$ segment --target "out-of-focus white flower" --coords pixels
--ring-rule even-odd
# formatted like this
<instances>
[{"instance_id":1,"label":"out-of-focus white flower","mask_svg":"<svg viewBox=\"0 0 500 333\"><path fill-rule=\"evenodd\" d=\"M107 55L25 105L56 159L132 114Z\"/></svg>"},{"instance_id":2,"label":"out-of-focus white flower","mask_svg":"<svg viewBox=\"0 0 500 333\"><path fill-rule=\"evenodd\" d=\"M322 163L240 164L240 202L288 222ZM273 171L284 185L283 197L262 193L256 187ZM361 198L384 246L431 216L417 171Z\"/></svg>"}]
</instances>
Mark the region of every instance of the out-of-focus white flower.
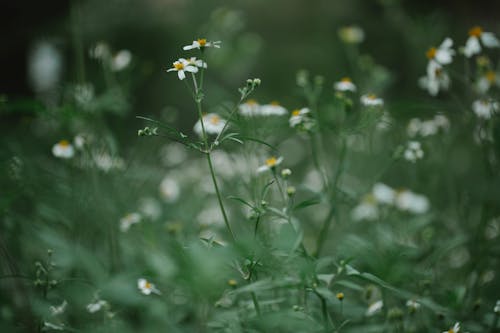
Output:
<instances>
[{"instance_id":1,"label":"out-of-focus white flower","mask_svg":"<svg viewBox=\"0 0 500 333\"><path fill-rule=\"evenodd\" d=\"M29 69L28 69L30 81L35 91L39 93L43 92L47 92L57 87L61 77L63 64L62 56L58 49L52 44L48 42L39 42L34 47L29 56Z\"/></svg>"},{"instance_id":2,"label":"out-of-focus white flower","mask_svg":"<svg viewBox=\"0 0 500 333\"><path fill-rule=\"evenodd\" d=\"M161 195L165 201L171 203L175 202L178 198L180 194L180 188L178 182L174 179L168 176L164 178L163 179L160 184L160 191Z\"/></svg>"},{"instance_id":3,"label":"out-of-focus white flower","mask_svg":"<svg viewBox=\"0 0 500 333\"><path fill-rule=\"evenodd\" d=\"M409 141L406 148L404 152L404 158L408 161L415 163L418 159L422 159L424 155L420 142L416 141Z\"/></svg>"},{"instance_id":4,"label":"out-of-focus white flower","mask_svg":"<svg viewBox=\"0 0 500 333\"><path fill-rule=\"evenodd\" d=\"M111 55L111 53L109 45L105 42L102 41L97 43L94 47L89 50L90 57L99 60L104 61L108 59Z\"/></svg>"},{"instance_id":5,"label":"out-of-focus white flower","mask_svg":"<svg viewBox=\"0 0 500 333\"><path fill-rule=\"evenodd\" d=\"M484 100L477 100L472 103L472 108L475 114L480 118L486 119L490 119L495 113L499 111L499 106L498 102L494 101Z\"/></svg>"},{"instance_id":6,"label":"out-of-focus white flower","mask_svg":"<svg viewBox=\"0 0 500 333\"><path fill-rule=\"evenodd\" d=\"M185 146L182 144L177 142L173 142L166 145L162 148L160 153L160 157L162 161L165 166L173 166L178 165L185 161L188 155Z\"/></svg>"},{"instance_id":7,"label":"out-of-focus white flower","mask_svg":"<svg viewBox=\"0 0 500 333\"><path fill-rule=\"evenodd\" d=\"M452 49L453 43L452 38L446 38L441 44L438 48L432 47L425 53L429 61L434 61L442 65L446 65L451 63L456 52Z\"/></svg>"},{"instance_id":8,"label":"out-of-focus white flower","mask_svg":"<svg viewBox=\"0 0 500 333\"><path fill-rule=\"evenodd\" d=\"M99 311L106 306L107 306L108 303L104 300L97 300L93 303L91 303L86 306L86 308L89 313L95 313Z\"/></svg>"},{"instance_id":9,"label":"out-of-focus white flower","mask_svg":"<svg viewBox=\"0 0 500 333\"><path fill-rule=\"evenodd\" d=\"M396 193L395 190L388 186L382 183L376 183L373 187L372 191L373 197L377 203L389 204L393 204L394 202L395 197Z\"/></svg>"},{"instance_id":10,"label":"out-of-focus white flower","mask_svg":"<svg viewBox=\"0 0 500 333\"><path fill-rule=\"evenodd\" d=\"M358 26L353 25L351 26L346 26L342 27L338 30L338 34L341 40L346 43L351 44L358 44L364 41L365 36L364 32L362 28Z\"/></svg>"},{"instance_id":11,"label":"out-of-focus white flower","mask_svg":"<svg viewBox=\"0 0 500 333\"><path fill-rule=\"evenodd\" d=\"M180 58L180 59L174 62L172 68L167 69L167 72L174 71L178 72L178 78L181 80L185 79L186 75L185 72L197 73L199 68L194 65L188 63L185 58Z\"/></svg>"},{"instance_id":12,"label":"out-of-focus white flower","mask_svg":"<svg viewBox=\"0 0 500 333\"><path fill-rule=\"evenodd\" d=\"M477 83L477 88L479 92L483 94L488 92L489 89L494 85L500 87L500 75L491 70L489 70L480 77Z\"/></svg>"},{"instance_id":13,"label":"out-of-focus white flower","mask_svg":"<svg viewBox=\"0 0 500 333\"><path fill-rule=\"evenodd\" d=\"M499 315L500 313L500 300L497 300L493 311L494 311L495 314Z\"/></svg>"},{"instance_id":14,"label":"out-of-focus white flower","mask_svg":"<svg viewBox=\"0 0 500 333\"><path fill-rule=\"evenodd\" d=\"M191 58L186 58L185 60L188 65L192 65L197 67L200 68L207 68L207 63L201 60L202 59L198 59L195 57L189 57Z\"/></svg>"},{"instance_id":15,"label":"out-of-focus white flower","mask_svg":"<svg viewBox=\"0 0 500 333\"><path fill-rule=\"evenodd\" d=\"M204 115L203 115L202 119L204 128L206 134L212 134L216 135L221 133L226 124L226 120L225 120L218 115L214 113L209 113ZM203 131L202 124L200 120L195 123L193 131L197 133L200 137L203 136Z\"/></svg>"},{"instance_id":16,"label":"out-of-focus white flower","mask_svg":"<svg viewBox=\"0 0 500 333\"><path fill-rule=\"evenodd\" d=\"M308 108L303 108L299 110L299 109L292 111L291 116L289 119L289 126L293 128L305 122L303 121L307 119L308 119L308 115L310 114L310 109Z\"/></svg>"},{"instance_id":17,"label":"out-of-focus white flower","mask_svg":"<svg viewBox=\"0 0 500 333\"><path fill-rule=\"evenodd\" d=\"M124 232L128 231L131 226L140 222L141 220L141 215L137 213L129 213L120 219L120 229L123 233Z\"/></svg>"},{"instance_id":18,"label":"out-of-focus white flower","mask_svg":"<svg viewBox=\"0 0 500 333\"><path fill-rule=\"evenodd\" d=\"M112 71L116 71L114 72L120 71L128 67L132 59L132 55L130 51L128 50L121 50L115 54L112 58L110 63L110 67Z\"/></svg>"},{"instance_id":19,"label":"out-of-focus white flower","mask_svg":"<svg viewBox=\"0 0 500 333\"><path fill-rule=\"evenodd\" d=\"M376 126L377 130L384 131L390 128L393 122L393 120L389 113L385 111L384 111L376 124Z\"/></svg>"},{"instance_id":20,"label":"out-of-focus white flower","mask_svg":"<svg viewBox=\"0 0 500 333\"><path fill-rule=\"evenodd\" d=\"M74 140L74 144L77 149L82 150L85 145L86 141L84 136L81 134L79 134L75 136Z\"/></svg>"},{"instance_id":21,"label":"out-of-focus white flower","mask_svg":"<svg viewBox=\"0 0 500 333\"><path fill-rule=\"evenodd\" d=\"M81 84L78 84L74 86L73 92L73 96L76 103L81 107L87 109L94 98L95 94L93 85L89 83L85 83Z\"/></svg>"},{"instance_id":22,"label":"out-of-focus white flower","mask_svg":"<svg viewBox=\"0 0 500 333\"><path fill-rule=\"evenodd\" d=\"M220 48L221 41L207 41L204 37L200 39L194 40L191 45L184 46L183 48L184 50L199 49L201 50L208 47Z\"/></svg>"},{"instance_id":23,"label":"out-of-focus white flower","mask_svg":"<svg viewBox=\"0 0 500 333\"><path fill-rule=\"evenodd\" d=\"M153 293L158 294L156 295L161 295L161 292L157 289L155 285L147 280L148 279L140 278L137 282L138 289L145 295L149 295Z\"/></svg>"},{"instance_id":24,"label":"out-of-focus white flower","mask_svg":"<svg viewBox=\"0 0 500 333\"><path fill-rule=\"evenodd\" d=\"M466 42L466 44L463 50L465 56L470 58L474 55L481 53L481 42L485 48L493 48L500 47L500 42L492 32L484 32L481 26L476 26L472 28L468 31L469 37Z\"/></svg>"},{"instance_id":25,"label":"out-of-focus white flower","mask_svg":"<svg viewBox=\"0 0 500 333\"><path fill-rule=\"evenodd\" d=\"M62 140L55 144L52 148L52 152L55 157L66 159L69 159L73 157L75 153L74 147L66 140Z\"/></svg>"},{"instance_id":26,"label":"out-of-focus white flower","mask_svg":"<svg viewBox=\"0 0 500 333\"><path fill-rule=\"evenodd\" d=\"M379 209L376 200L372 194L367 194L364 198L361 203L356 206L351 213L352 220L359 221L365 220L372 221L378 219L379 215Z\"/></svg>"},{"instance_id":27,"label":"out-of-focus white flower","mask_svg":"<svg viewBox=\"0 0 500 333\"><path fill-rule=\"evenodd\" d=\"M155 219L159 218L161 214L161 206L157 199L150 197L145 197L140 200L139 206L139 210L142 214L142 215L154 220Z\"/></svg>"},{"instance_id":28,"label":"out-of-focus white flower","mask_svg":"<svg viewBox=\"0 0 500 333\"><path fill-rule=\"evenodd\" d=\"M382 299L371 304L368 308L366 312L367 317L368 316L371 316L381 311L383 307L383 303Z\"/></svg>"},{"instance_id":29,"label":"out-of-focus white flower","mask_svg":"<svg viewBox=\"0 0 500 333\"><path fill-rule=\"evenodd\" d=\"M441 64L436 61L431 60L428 64L427 69L427 75L420 78L418 83L421 88L427 90L431 96L436 96L440 90L448 90L450 86L450 79L448 74L443 68Z\"/></svg>"},{"instance_id":30,"label":"out-of-focus white flower","mask_svg":"<svg viewBox=\"0 0 500 333\"><path fill-rule=\"evenodd\" d=\"M64 313L66 309L68 304L66 300L64 300L61 305L55 306L50 306L49 309L51 313L53 316L57 316L62 314Z\"/></svg>"},{"instance_id":31,"label":"out-of-focus white flower","mask_svg":"<svg viewBox=\"0 0 500 333\"><path fill-rule=\"evenodd\" d=\"M97 153L93 155L94 162L97 168L107 173L108 172L113 169L117 169L120 170L124 168L125 167L125 163L123 159L119 157L113 156L106 152L100 152L102 153Z\"/></svg>"},{"instance_id":32,"label":"out-of-focus white flower","mask_svg":"<svg viewBox=\"0 0 500 333\"><path fill-rule=\"evenodd\" d=\"M409 121L407 128L407 133L409 137L414 137L418 135L424 137L432 135L438 133L439 129L448 130L450 125L448 118L441 114L437 114L434 118L427 120L423 121L418 118L414 118Z\"/></svg>"},{"instance_id":33,"label":"out-of-focus white flower","mask_svg":"<svg viewBox=\"0 0 500 333\"><path fill-rule=\"evenodd\" d=\"M446 331L441 332L443 333L456 333L460 332L460 325L457 321L454 326L448 330Z\"/></svg>"},{"instance_id":34,"label":"out-of-focus white flower","mask_svg":"<svg viewBox=\"0 0 500 333\"><path fill-rule=\"evenodd\" d=\"M277 158L273 156L265 160L265 164L259 167L257 170L258 173L264 172L266 171L275 169L278 165L280 165L283 160L283 157L281 157Z\"/></svg>"},{"instance_id":35,"label":"out-of-focus white flower","mask_svg":"<svg viewBox=\"0 0 500 333\"><path fill-rule=\"evenodd\" d=\"M357 89L355 85L349 77L344 77L339 81L334 83L334 89L337 91L343 92L348 91L355 92Z\"/></svg>"},{"instance_id":36,"label":"out-of-focus white flower","mask_svg":"<svg viewBox=\"0 0 500 333\"><path fill-rule=\"evenodd\" d=\"M397 208L403 211L407 211L411 213L420 214L426 213L429 209L430 204L428 200L425 196L414 193L409 190L402 190L397 192L395 200L395 204Z\"/></svg>"},{"instance_id":37,"label":"out-of-focus white flower","mask_svg":"<svg viewBox=\"0 0 500 333\"><path fill-rule=\"evenodd\" d=\"M272 115L279 116L284 115L288 113L288 111L276 101L272 101L274 102L260 106L260 114L264 116L274 116Z\"/></svg>"},{"instance_id":38,"label":"out-of-focus white flower","mask_svg":"<svg viewBox=\"0 0 500 333\"><path fill-rule=\"evenodd\" d=\"M365 94L360 97L360 99L361 103L365 106L383 106L384 104L384 102L382 98L378 98L375 94Z\"/></svg>"},{"instance_id":39,"label":"out-of-focus white flower","mask_svg":"<svg viewBox=\"0 0 500 333\"><path fill-rule=\"evenodd\" d=\"M251 99L250 99L246 101L246 102L239 105L239 113L245 116L257 116L261 115L260 110L260 106L255 100Z\"/></svg>"},{"instance_id":40,"label":"out-of-focus white flower","mask_svg":"<svg viewBox=\"0 0 500 333\"><path fill-rule=\"evenodd\" d=\"M421 307L421 304L414 300L409 300L406 302L406 306L413 312L417 310Z\"/></svg>"}]
</instances>

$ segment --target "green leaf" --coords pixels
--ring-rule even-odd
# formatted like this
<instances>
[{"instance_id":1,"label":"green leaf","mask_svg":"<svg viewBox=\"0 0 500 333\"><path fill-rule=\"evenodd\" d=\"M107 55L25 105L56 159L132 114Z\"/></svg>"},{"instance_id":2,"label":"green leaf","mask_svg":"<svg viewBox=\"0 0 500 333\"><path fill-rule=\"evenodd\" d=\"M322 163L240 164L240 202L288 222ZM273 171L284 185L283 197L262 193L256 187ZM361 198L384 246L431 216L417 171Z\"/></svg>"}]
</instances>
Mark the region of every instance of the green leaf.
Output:
<instances>
[{"instance_id":1,"label":"green leaf","mask_svg":"<svg viewBox=\"0 0 500 333\"><path fill-rule=\"evenodd\" d=\"M293 210L297 210L305 208L311 206L319 204L321 201L320 199L316 197L317 198L313 198L305 200L299 203L293 207Z\"/></svg>"}]
</instances>

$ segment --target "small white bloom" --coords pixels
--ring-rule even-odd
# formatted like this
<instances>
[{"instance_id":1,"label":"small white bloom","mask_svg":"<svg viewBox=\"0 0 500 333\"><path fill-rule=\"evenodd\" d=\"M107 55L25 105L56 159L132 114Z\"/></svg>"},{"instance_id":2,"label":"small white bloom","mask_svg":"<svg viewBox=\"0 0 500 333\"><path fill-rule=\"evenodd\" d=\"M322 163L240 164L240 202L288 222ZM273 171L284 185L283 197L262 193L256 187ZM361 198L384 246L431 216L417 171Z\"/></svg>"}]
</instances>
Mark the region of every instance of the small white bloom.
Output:
<instances>
[{"instance_id":1,"label":"small white bloom","mask_svg":"<svg viewBox=\"0 0 500 333\"><path fill-rule=\"evenodd\" d=\"M239 105L239 113L245 116L257 116L261 115L260 110L260 106L255 100L251 99L250 99L246 101L246 102Z\"/></svg>"},{"instance_id":2,"label":"small white bloom","mask_svg":"<svg viewBox=\"0 0 500 333\"><path fill-rule=\"evenodd\" d=\"M106 60L110 57L111 52L109 47L107 43L102 41L100 42L99 42L89 51L90 57L101 61Z\"/></svg>"},{"instance_id":3,"label":"small white bloom","mask_svg":"<svg viewBox=\"0 0 500 333\"><path fill-rule=\"evenodd\" d=\"M307 119L310 112L309 108L303 108L299 110L299 109L292 111L291 116L289 119L289 126L293 128L301 124Z\"/></svg>"},{"instance_id":4,"label":"small white bloom","mask_svg":"<svg viewBox=\"0 0 500 333\"><path fill-rule=\"evenodd\" d=\"M161 295L161 293L156 287L154 284L143 278L139 278L137 283L138 289L145 295L149 295L153 293L158 294L156 295Z\"/></svg>"},{"instance_id":5,"label":"small white bloom","mask_svg":"<svg viewBox=\"0 0 500 333\"><path fill-rule=\"evenodd\" d=\"M129 213L120 219L120 229L123 233L124 232L128 231L131 226L140 222L141 220L141 215L137 213Z\"/></svg>"},{"instance_id":6,"label":"small white bloom","mask_svg":"<svg viewBox=\"0 0 500 333\"><path fill-rule=\"evenodd\" d=\"M120 157L112 156L108 153L106 152L102 152L100 153L95 153L93 156L94 162L97 168L105 172L106 173L113 169L117 169L120 170L124 168L125 164L124 160Z\"/></svg>"},{"instance_id":7,"label":"small white bloom","mask_svg":"<svg viewBox=\"0 0 500 333\"><path fill-rule=\"evenodd\" d=\"M409 300L406 302L406 306L412 311L415 311L419 309L421 306L421 304L414 300Z\"/></svg>"},{"instance_id":8,"label":"small white bloom","mask_svg":"<svg viewBox=\"0 0 500 333\"><path fill-rule=\"evenodd\" d=\"M428 211L430 205L428 199L424 196L414 193L409 190L401 190L396 194L395 203L396 207L401 210L416 214L422 214Z\"/></svg>"},{"instance_id":9,"label":"small white bloom","mask_svg":"<svg viewBox=\"0 0 500 333\"><path fill-rule=\"evenodd\" d=\"M66 140L62 140L55 144L52 148L52 152L55 157L66 159L69 159L73 157L75 153L75 151L72 145Z\"/></svg>"},{"instance_id":10,"label":"small white bloom","mask_svg":"<svg viewBox=\"0 0 500 333\"><path fill-rule=\"evenodd\" d=\"M160 217L162 212L160 203L157 199L150 197L145 197L140 200L139 206L139 210L142 214L142 215L154 220Z\"/></svg>"},{"instance_id":11,"label":"small white bloom","mask_svg":"<svg viewBox=\"0 0 500 333\"><path fill-rule=\"evenodd\" d=\"M258 174L259 173L274 169L275 168L279 165L280 165L283 160L283 157L281 157L277 158L273 156L267 159L266 158L265 164L261 166L257 169Z\"/></svg>"},{"instance_id":12,"label":"small white bloom","mask_svg":"<svg viewBox=\"0 0 500 333\"><path fill-rule=\"evenodd\" d=\"M373 187L372 191L373 197L377 203L389 204L393 204L395 197L396 193L395 190L388 186L382 183L376 183Z\"/></svg>"},{"instance_id":13,"label":"small white bloom","mask_svg":"<svg viewBox=\"0 0 500 333\"><path fill-rule=\"evenodd\" d=\"M365 106L382 106L385 104L384 103L383 99L379 98L374 94L365 94L360 97L360 99L361 103Z\"/></svg>"},{"instance_id":14,"label":"small white bloom","mask_svg":"<svg viewBox=\"0 0 500 333\"><path fill-rule=\"evenodd\" d=\"M368 316L371 316L381 311L383 307L383 303L382 299L371 304L368 308L366 312L367 317Z\"/></svg>"},{"instance_id":15,"label":"small white bloom","mask_svg":"<svg viewBox=\"0 0 500 333\"><path fill-rule=\"evenodd\" d=\"M420 142L416 141L409 141L406 148L404 152L404 158L409 161L413 163L415 163L418 159L422 159L424 155Z\"/></svg>"},{"instance_id":16,"label":"small white bloom","mask_svg":"<svg viewBox=\"0 0 500 333\"><path fill-rule=\"evenodd\" d=\"M469 37L466 42L464 49L464 55L469 58L481 52L481 43L488 48L493 48L500 47L500 42L493 33L489 32L484 32L481 26L476 26L469 30Z\"/></svg>"},{"instance_id":17,"label":"small white bloom","mask_svg":"<svg viewBox=\"0 0 500 333\"><path fill-rule=\"evenodd\" d=\"M130 63L132 59L132 55L130 51L128 50L121 50L114 55L111 60L110 66L111 70L117 72L127 68Z\"/></svg>"},{"instance_id":18,"label":"small white bloom","mask_svg":"<svg viewBox=\"0 0 500 333\"><path fill-rule=\"evenodd\" d=\"M75 136L74 140L74 144L77 149L82 150L85 145L86 141L84 136L80 134L79 134Z\"/></svg>"},{"instance_id":19,"label":"small white bloom","mask_svg":"<svg viewBox=\"0 0 500 333\"><path fill-rule=\"evenodd\" d=\"M108 303L106 301L102 300L97 300L96 302L88 304L86 307L87 311L90 313L95 313L99 311L106 306L107 306Z\"/></svg>"},{"instance_id":20,"label":"small white bloom","mask_svg":"<svg viewBox=\"0 0 500 333\"><path fill-rule=\"evenodd\" d=\"M60 315L64 313L66 309L68 304L66 300L65 300L58 306L50 306L49 309L52 315L55 316Z\"/></svg>"},{"instance_id":21,"label":"small white bloom","mask_svg":"<svg viewBox=\"0 0 500 333\"><path fill-rule=\"evenodd\" d=\"M488 92L491 87L495 85L500 88L500 75L491 70L489 70L481 76L477 82L477 89L480 93L484 94Z\"/></svg>"},{"instance_id":22,"label":"small white bloom","mask_svg":"<svg viewBox=\"0 0 500 333\"><path fill-rule=\"evenodd\" d=\"M334 89L337 91L343 92L348 91L355 92L357 89L355 85L349 77L344 77L339 81L334 83Z\"/></svg>"},{"instance_id":23,"label":"small white bloom","mask_svg":"<svg viewBox=\"0 0 500 333\"><path fill-rule=\"evenodd\" d=\"M365 34L362 28L358 26L352 25L353 26L348 26L342 27L338 30L338 34L341 40L346 43L351 44L358 44L364 41Z\"/></svg>"},{"instance_id":24,"label":"small white bloom","mask_svg":"<svg viewBox=\"0 0 500 333\"><path fill-rule=\"evenodd\" d=\"M165 201L170 203L175 202L178 198L180 194L180 188L177 181L174 179L167 176L167 177L163 178L163 179L160 184L160 193L163 198Z\"/></svg>"},{"instance_id":25,"label":"small white bloom","mask_svg":"<svg viewBox=\"0 0 500 333\"><path fill-rule=\"evenodd\" d=\"M425 53L429 61L435 61L442 65L446 65L451 63L456 52L451 48L453 46L453 42L451 38L446 38L438 48L432 47Z\"/></svg>"},{"instance_id":26,"label":"small white bloom","mask_svg":"<svg viewBox=\"0 0 500 333\"><path fill-rule=\"evenodd\" d=\"M450 80L449 76L442 66L436 61L432 60L428 62L427 71L427 75L420 78L418 83L421 88L427 90L431 96L436 96L440 90L448 90L450 86Z\"/></svg>"},{"instance_id":27,"label":"small white bloom","mask_svg":"<svg viewBox=\"0 0 500 333\"><path fill-rule=\"evenodd\" d=\"M208 113L202 117L203 124L206 134L214 134L216 135L221 133L226 124L226 120L225 120L218 115L214 113ZM194 132L198 134L201 137L203 134L202 122L199 119L194 126Z\"/></svg>"},{"instance_id":28,"label":"small white bloom","mask_svg":"<svg viewBox=\"0 0 500 333\"><path fill-rule=\"evenodd\" d=\"M500 300L498 300L497 299L496 304L494 308L494 313L498 315L500 314Z\"/></svg>"},{"instance_id":29,"label":"small white bloom","mask_svg":"<svg viewBox=\"0 0 500 333\"><path fill-rule=\"evenodd\" d=\"M272 116L274 115L279 116L287 114L288 112L285 108L275 101L272 102L261 106L260 109L260 114L264 116Z\"/></svg>"},{"instance_id":30,"label":"small white bloom","mask_svg":"<svg viewBox=\"0 0 500 333\"><path fill-rule=\"evenodd\" d=\"M356 206L351 213L351 216L354 221L360 221L365 220L372 221L378 219L379 215L379 211L377 203L373 195L369 194L364 197L361 203Z\"/></svg>"},{"instance_id":31,"label":"small white bloom","mask_svg":"<svg viewBox=\"0 0 500 333\"><path fill-rule=\"evenodd\" d=\"M197 66L195 67L202 68L207 68L207 63L201 60L202 59L198 59L195 57L185 58L187 64Z\"/></svg>"},{"instance_id":32,"label":"small white bloom","mask_svg":"<svg viewBox=\"0 0 500 333\"><path fill-rule=\"evenodd\" d=\"M178 78L181 80L185 79L186 75L185 72L197 73L198 71L198 67L189 63L186 59L182 58L178 58L180 59L178 60L173 63L173 67L169 69L167 69L167 72L174 71L178 72Z\"/></svg>"},{"instance_id":33,"label":"small white bloom","mask_svg":"<svg viewBox=\"0 0 500 333\"><path fill-rule=\"evenodd\" d=\"M477 100L472 103L472 108L475 114L480 118L486 119L490 119L495 113L499 111L499 106L498 102L485 100Z\"/></svg>"},{"instance_id":34,"label":"small white bloom","mask_svg":"<svg viewBox=\"0 0 500 333\"><path fill-rule=\"evenodd\" d=\"M194 41L193 41L191 45L184 46L183 48L184 50L199 49L203 49L209 47L220 48L221 41L208 41L204 38L202 38Z\"/></svg>"},{"instance_id":35,"label":"small white bloom","mask_svg":"<svg viewBox=\"0 0 500 333\"><path fill-rule=\"evenodd\" d=\"M457 321L453 327L446 331L441 332L443 333L456 333L460 332L460 325Z\"/></svg>"}]
</instances>

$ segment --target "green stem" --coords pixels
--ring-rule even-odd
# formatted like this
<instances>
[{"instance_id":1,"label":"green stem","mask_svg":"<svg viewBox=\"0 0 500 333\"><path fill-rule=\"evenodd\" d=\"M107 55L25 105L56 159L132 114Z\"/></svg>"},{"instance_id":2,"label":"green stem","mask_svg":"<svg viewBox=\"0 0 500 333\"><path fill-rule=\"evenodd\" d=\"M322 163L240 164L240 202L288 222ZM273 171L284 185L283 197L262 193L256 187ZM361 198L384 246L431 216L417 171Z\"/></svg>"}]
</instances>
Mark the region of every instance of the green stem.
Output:
<instances>
[{"instance_id":1,"label":"green stem","mask_svg":"<svg viewBox=\"0 0 500 333\"><path fill-rule=\"evenodd\" d=\"M251 293L252 299L257 315L260 316L261 314L260 307L255 292L252 291Z\"/></svg>"}]
</instances>

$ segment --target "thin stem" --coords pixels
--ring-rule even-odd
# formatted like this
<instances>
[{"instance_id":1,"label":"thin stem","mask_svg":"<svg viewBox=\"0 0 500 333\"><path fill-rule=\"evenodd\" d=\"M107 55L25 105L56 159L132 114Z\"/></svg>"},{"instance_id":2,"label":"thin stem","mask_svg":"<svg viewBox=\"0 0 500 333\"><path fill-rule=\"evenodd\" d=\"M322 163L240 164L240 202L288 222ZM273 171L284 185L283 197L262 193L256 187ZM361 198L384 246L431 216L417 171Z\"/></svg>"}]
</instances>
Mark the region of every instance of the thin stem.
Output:
<instances>
[{"instance_id":1,"label":"thin stem","mask_svg":"<svg viewBox=\"0 0 500 333\"><path fill-rule=\"evenodd\" d=\"M252 299L257 315L260 316L261 314L260 308L257 298L256 293L252 291L251 293Z\"/></svg>"}]
</instances>

